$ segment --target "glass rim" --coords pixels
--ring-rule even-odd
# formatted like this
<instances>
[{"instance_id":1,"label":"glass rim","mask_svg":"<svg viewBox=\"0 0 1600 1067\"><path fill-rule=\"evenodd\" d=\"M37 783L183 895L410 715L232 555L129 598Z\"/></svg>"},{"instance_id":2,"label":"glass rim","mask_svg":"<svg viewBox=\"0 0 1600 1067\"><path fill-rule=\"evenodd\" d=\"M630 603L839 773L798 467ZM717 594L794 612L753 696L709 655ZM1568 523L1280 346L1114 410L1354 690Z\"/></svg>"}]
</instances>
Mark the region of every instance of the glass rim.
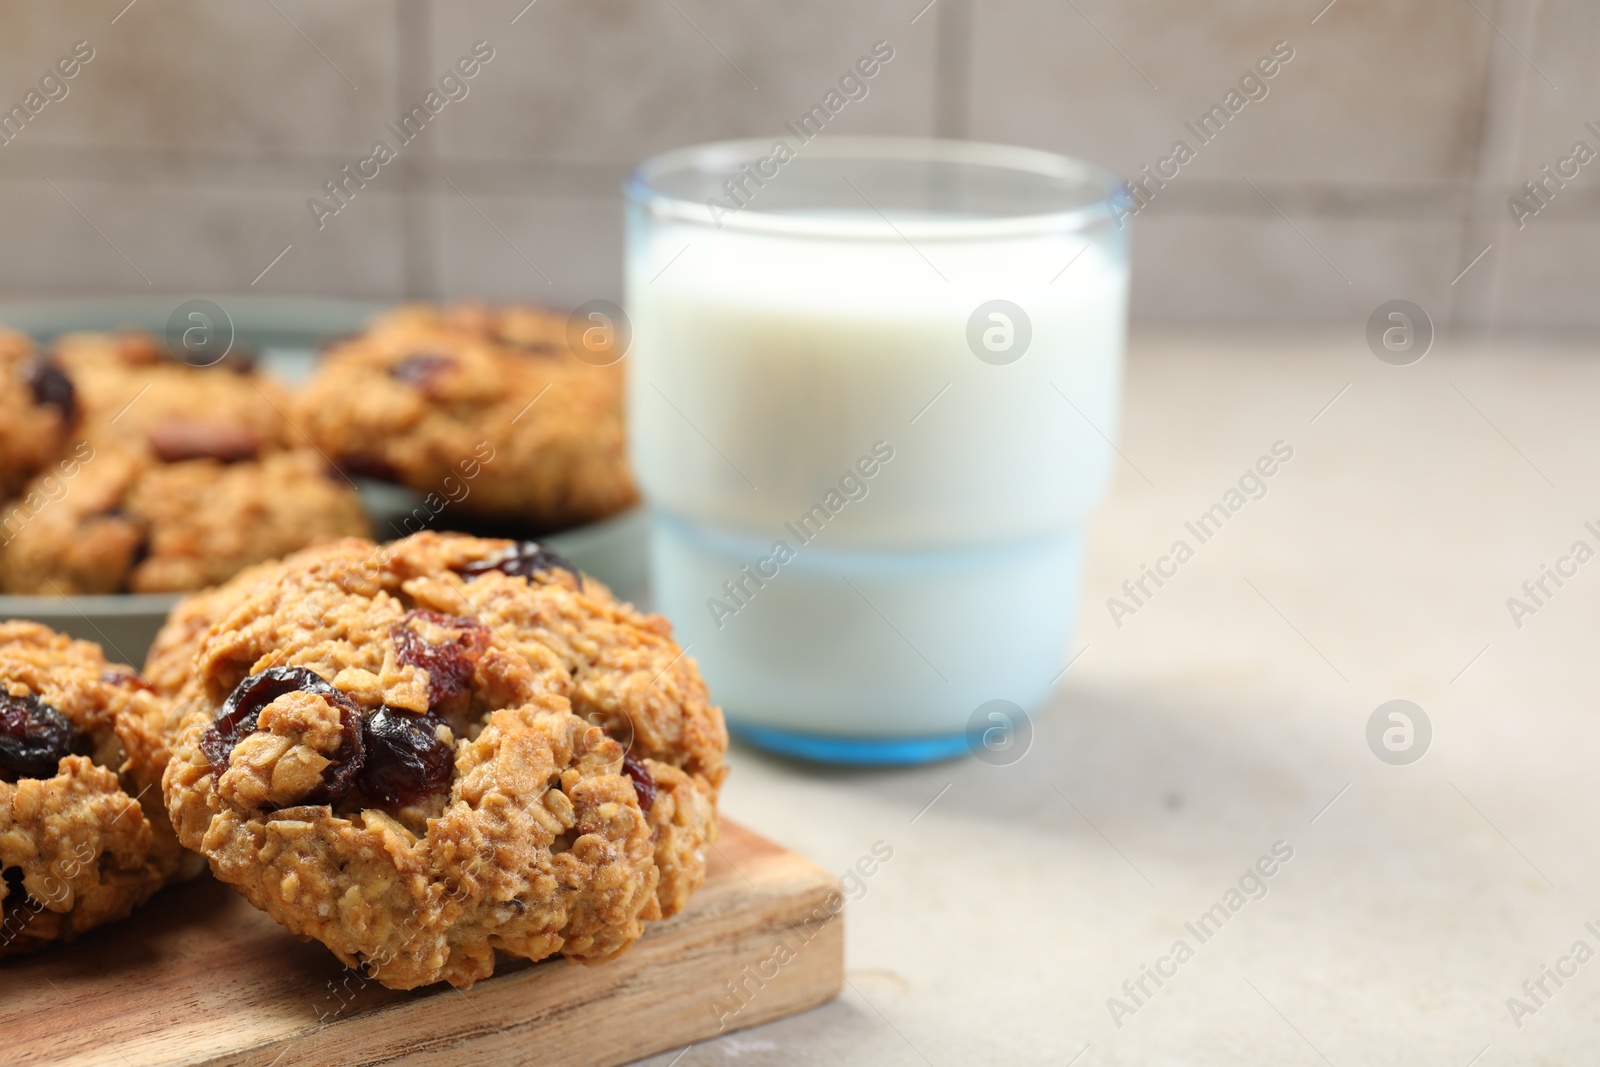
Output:
<instances>
[{"instance_id":1,"label":"glass rim","mask_svg":"<svg viewBox=\"0 0 1600 1067\"><path fill-rule=\"evenodd\" d=\"M986 142L907 136L821 136L796 150L796 160L824 160L915 165L928 163L981 166L1049 179L1092 192L1093 198L1069 209L976 217L964 216L906 219L891 224L887 233L879 219L784 213L746 206L717 215L706 200L690 200L662 189L658 184L664 176L699 171L730 170L770 152L776 140L749 138L704 143L657 153L638 164L623 182L626 199L653 216L722 229L803 237L861 240L901 240L906 234L931 239L977 239L1082 230L1093 224L1118 219L1117 205L1128 198L1126 182L1111 169L1045 150Z\"/></svg>"}]
</instances>

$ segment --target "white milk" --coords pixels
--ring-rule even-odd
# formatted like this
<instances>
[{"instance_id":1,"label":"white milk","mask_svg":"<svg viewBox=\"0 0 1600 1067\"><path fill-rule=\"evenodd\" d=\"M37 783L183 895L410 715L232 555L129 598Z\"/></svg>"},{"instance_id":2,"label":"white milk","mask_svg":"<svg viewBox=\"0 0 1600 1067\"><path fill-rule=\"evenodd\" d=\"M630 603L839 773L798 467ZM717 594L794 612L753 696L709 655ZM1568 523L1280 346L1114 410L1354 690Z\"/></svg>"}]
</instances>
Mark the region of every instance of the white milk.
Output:
<instances>
[{"instance_id":1,"label":"white milk","mask_svg":"<svg viewBox=\"0 0 1600 1067\"><path fill-rule=\"evenodd\" d=\"M1061 668L1075 610L1082 525L1105 488L1117 423L1126 302L1126 265L1076 234L974 240L902 239L874 215L862 227L888 238L850 242L657 222L630 255L629 310L633 326L629 398L633 464L657 520L653 542L657 607L672 619L733 723L809 733L881 738L959 733L977 704L1000 697L1031 707ZM979 305L1001 297L1023 308L1033 335L1024 355L1005 366L984 362L968 344L968 320Z\"/></svg>"}]
</instances>

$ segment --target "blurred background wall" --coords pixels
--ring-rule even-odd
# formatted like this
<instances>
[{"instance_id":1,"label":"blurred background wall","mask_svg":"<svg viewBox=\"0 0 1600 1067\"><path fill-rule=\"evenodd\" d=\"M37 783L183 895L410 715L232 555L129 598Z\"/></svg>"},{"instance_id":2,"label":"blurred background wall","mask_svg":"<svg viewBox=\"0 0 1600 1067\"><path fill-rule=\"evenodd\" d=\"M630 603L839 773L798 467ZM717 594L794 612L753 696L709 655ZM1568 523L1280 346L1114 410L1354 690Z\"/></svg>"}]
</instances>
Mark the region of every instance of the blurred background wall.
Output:
<instances>
[{"instance_id":1,"label":"blurred background wall","mask_svg":"<svg viewBox=\"0 0 1600 1067\"><path fill-rule=\"evenodd\" d=\"M1186 140L1197 153L1134 220L1134 319L1177 327L1360 324L1380 301L1401 297L1422 303L1445 333L1570 332L1599 326L1600 206L1592 164L1562 188L1547 181L1546 203L1518 229L1506 200L1583 142L1600 151L1600 44L1600 7L1591 0L1216 0L630 0L350 0L335 4L298 0L71 0L8 5L0 35L0 106L20 105L59 59L87 40L95 55L0 147L0 297L216 291L396 298L471 295L570 303L620 295L620 182L633 162L663 148L733 136L774 137L827 94L847 67L884 39L895 57L827 128L835 132L933 134L1020 143L1078 155L1132 175ZM320 230L306 202L383 138L480 39L494 58ZM1207 145L1187 130L1282 40L1295 54Z\"/></svg>"}]
</instances>

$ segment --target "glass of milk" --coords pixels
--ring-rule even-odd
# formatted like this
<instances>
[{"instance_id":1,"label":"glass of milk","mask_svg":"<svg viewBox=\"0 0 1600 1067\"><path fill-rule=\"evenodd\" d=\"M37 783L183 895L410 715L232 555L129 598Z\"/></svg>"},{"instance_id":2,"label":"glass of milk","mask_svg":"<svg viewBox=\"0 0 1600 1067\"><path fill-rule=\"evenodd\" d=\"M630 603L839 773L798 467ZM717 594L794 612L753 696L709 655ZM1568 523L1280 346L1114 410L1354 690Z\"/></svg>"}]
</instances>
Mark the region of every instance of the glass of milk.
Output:
<instances>
[{"instance_id":1,"label":"glass of milk","mask_svg":"<svg viewBox=\"0 0 1600 1067\"><path fill-rule=\"evenodd\" d=\"M652 515L653 597L703 671L735 734L777 752L835 762L897 763L946 758L991 741L1040 704L1070 658L1082 563L1082 528L1107 485L1117 424L1126 317L1128 216L1122 185L1111 173L1061 156L1021 148L921 139L836 137L801 141L791 132L782 140L721 143L666 153L643 163L628 181L627 296L632 332L628 395L631 461Z\"/></svg>"}]
</instances>

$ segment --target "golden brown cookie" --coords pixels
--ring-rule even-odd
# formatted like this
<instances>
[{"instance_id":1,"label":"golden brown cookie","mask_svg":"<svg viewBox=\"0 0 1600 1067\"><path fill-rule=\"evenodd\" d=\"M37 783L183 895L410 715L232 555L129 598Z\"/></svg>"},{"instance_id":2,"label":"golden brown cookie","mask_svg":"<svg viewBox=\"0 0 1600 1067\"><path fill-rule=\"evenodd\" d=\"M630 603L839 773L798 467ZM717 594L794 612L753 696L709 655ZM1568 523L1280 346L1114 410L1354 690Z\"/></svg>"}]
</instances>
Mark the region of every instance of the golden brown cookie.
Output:
<instances>
[{"instance_id":1,"label":"golden brown cookie","mask_svg":"<svg viewBox=\"0 0 1600 1067\"><path fill-rule=\"evenodd\" d=\"M580 576L556 556L532 544L426 532L375 550L386 569L426 593L432 609L481 622L517 649L579 716L621 743L641 789L641 806L649 819L660 878L656 893L664 918L679 912L704 880L708 849L717 839L717 795L728 770L723 761L729 739L720 709L712 705L696 665L673 640L670 623L615 599L602 583ZM271 565L246 572L225 586L183 599L158 637L146 665L146 675L165 693L178 696L194 678L195 651L212 626L225 617L271 570Z\"/></svg>"},{"instance_id":2,"label":"golden brown cookie","mask_svg":"<svg viewBox=\"0 0 1600 1067\"><path fill-rule=\"evenodd\" d=\"M367 533L368 525L354 489L313 450L274 450L257 461L229 463L210 458L164 463L145 450L116 439L79 443L70 459L70 469L36 480L0 519L0 589L13 594L56 595L175 592L197 589L229 579L243 568L324 540Z\"/></svg>"},{"instance_id":3,"label":"golden brown cookie","mask_svg":"<svg viewBox=\"0 0 1600 1067\"><path fill-rule=\"evenodd\" d=\"M451 501L452 516L490 520L532 530L552 530L601 519L631 506L638 499L626 462L623 416L623 379L620 365L594 366L579 360L567 346L565 317L531 308L411 305L378 318L366 333L335 345L296 402L294 420L328 454L352 471L403 484Z\"/></svg>"},{"instance_id":4,"label":"golden brown cookie","mask_svg":"<svg viewBox=\"0 0 1600 1067\"><path fill-rule=\"evenodd\" d=\"M0 591L16 594L57 595L191 591L226 580L245 567L333 537L367 534L369 528L354 488L288 424L288 393L236 352L214 366L194 367L170 356L159 338L139 331L66 334L53 342L51 367L60 375L77 413L78 440L47 472L36 477L0 515Z\"/></svg>"},{"instance_id":5,"label":"golden brown cookie","mask_svg":"<svg viewBox=\"0 0 1600 1067\"><path fill-rule=\"evenodd\" d=\"M112 333L69 333L56 338L51 345L52 360L72 379L82 411L82 435L96 441L115 440L147 447L155 458L168 462L207 457L225 462L251 460L281 448L308 446L288 422L289 394L277 381L255 369L253 360L243 351L230 353L214 366L194 366L172 357L161 338L143 331L128 330Z\"/></svg>"},{"instance_id":6,"label":"golden brown cookie","mask_svg":"<svg viewBox=\"0 0 1600 1067\"><path fill-rule=\"evenodd\" d=\"M168 686L183 674L169 666L195 649L181 690L194 708L181 733L163 786L180 840L208 856L213 872L294 933L322 941L343 961L398 989L444 980L463 988L493 972L495 950L536 960L558 952L583 962L605 959L626 949L659 914L653 825L642 808L653 798L648 774L635 775L619 742L573 714L563 691L571 679L551 655L532 659L473 616L454 613L474 575L434 570L439 538L427 535L384 547L354 539L307 550L182 610L157 647Z\"/></svg>"},{"instance_id":7,"label":"golden brown cookie","mask_svg":"<svg viewBox=\"0 0 1600 1067\"><path fill-rule=\"evenodd\" d=\"M178 845L161 802L160 782L175 721L172 703L157 695L131 667L107 663L98 646L68 639L32 622L0 623L0 880L0 957L32 951L127 915L169 880L194 874L202 865Z\"/></svg>"},{"instance_id":8,"label":"golden brown cookie","mask_svg":"<svg viewBox=\"0 0 1600 1067\"><path fill-rule=\"evenodd\" d=\"M80 412L75 387L61 367L41 354L28 336L0 327L0 501L19 491L29 480L52 465L69 442Z\"/></svg>"},{"instance_id":9,"label":"golden brown cookie","mask_svg":"<svg viewBox=\"0 0 1600 1067\"><path fill-rule=\"evenodd\" d=\"M717 839L717 797L727 769L722 761L729 741L721 711L712 705L697 666L673 640L670 622L615 599L603 584L572 571L527 541L517 545L455 536L436 537L413 537L408 552L435 554L434 571L480 572L460 589L470 609L457 606L509 640L532 662L556 662L561 689L575 713L621 740L652 782L656 794L647 809L655 836L656 862L661 874L658 896L664 916L676 914L704 881L708 849Z\"/></svg>"}]
</instances>

